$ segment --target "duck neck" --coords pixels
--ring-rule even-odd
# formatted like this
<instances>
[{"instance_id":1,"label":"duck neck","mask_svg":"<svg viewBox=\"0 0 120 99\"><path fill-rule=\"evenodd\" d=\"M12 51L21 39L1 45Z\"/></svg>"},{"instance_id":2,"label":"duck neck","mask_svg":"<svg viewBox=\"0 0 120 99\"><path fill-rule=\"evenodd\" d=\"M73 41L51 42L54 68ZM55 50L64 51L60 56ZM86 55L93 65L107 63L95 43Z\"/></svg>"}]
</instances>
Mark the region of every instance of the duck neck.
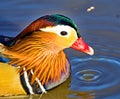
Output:
<instances>
[{"instance_id":1,"label":"duck neck","mask_svg":"<svg viewBox=\"0 0 120 99\"><path fill-rule=\"evenodd\" d=\"M31 89L32 89L34 93L39 93L41 92L41 88L39 84L37 83L39 82L43 85L46 90L53 88L62 83L69 77L70 68L68 60L67 60L64 52L62 51L57 54L49 53L49 55L47 50L47 53L43 52L42 54L41 52L41 57L37 56L36 56L38 59L37 58L32 67L32 68L27 69L27 67L23 67L22 65L21 72L25 71L24 72L21 76L21 80L22 84L25 89L29 93L30 89L29 91L28 85L28 83L30 87L31 85ZM28 82L27 83L25 78L26 72L28 76Z\"/></svg>"}]
</instances>

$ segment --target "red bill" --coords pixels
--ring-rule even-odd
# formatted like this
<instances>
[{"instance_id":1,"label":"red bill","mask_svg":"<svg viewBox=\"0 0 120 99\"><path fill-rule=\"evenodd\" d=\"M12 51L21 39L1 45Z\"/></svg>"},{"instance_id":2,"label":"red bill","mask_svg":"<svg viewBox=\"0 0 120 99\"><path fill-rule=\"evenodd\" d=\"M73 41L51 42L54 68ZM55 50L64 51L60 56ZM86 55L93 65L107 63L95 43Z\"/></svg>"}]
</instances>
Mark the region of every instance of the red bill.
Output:
<instances>
[{"instance_id":1,"label":"red bill","mask_svg":"<svg viewBox=\"0 0 120 99\"><path fill-rule=\"evenodd\" d=\"M72 44L71 48L76 49L74 50L78 50L82 52L86 53L90 55L93 55L94 53L94 52L93 48L88 45L82 38L81 36L80 38L79 38Z\"/></svg>"}]
</instances>

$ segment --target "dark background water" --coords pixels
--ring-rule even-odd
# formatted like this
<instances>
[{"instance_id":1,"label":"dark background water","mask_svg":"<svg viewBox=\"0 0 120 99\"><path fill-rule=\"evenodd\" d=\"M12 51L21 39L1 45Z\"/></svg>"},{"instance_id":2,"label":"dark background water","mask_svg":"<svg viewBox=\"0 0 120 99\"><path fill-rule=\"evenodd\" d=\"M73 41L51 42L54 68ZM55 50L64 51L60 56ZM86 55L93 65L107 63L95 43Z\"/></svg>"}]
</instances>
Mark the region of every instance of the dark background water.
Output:
<instances>
[{"instance_id":1,"label":"dark background water","mask_svg":"<svg viewBox=\"0 0 120 99\"><path fill-rule=\"evenodd\" d=\"M119 79L120 71L120 6L120 0L58 0L60 1L54 0L3 0L1 1L0 2L0 35L15 36L20 33L23 29L33 21L43 15L57 13L62 14L69 17L75 21L79 28L79 30L82 36L87 43L93 47L95 51L95 55L93 56L89 56L83 53L69 49L65 50L66 53L71 63L71 77L64 83L58 87L50 91L42 96L41 99L120 99L120 77ZM8 98L31 99L35 98L39 98L40 96L35 95L33 96L22 96L6 97ZM92 5L96 8L88 12L87 9L89 9Z\"/></svg>"}]
</instances>

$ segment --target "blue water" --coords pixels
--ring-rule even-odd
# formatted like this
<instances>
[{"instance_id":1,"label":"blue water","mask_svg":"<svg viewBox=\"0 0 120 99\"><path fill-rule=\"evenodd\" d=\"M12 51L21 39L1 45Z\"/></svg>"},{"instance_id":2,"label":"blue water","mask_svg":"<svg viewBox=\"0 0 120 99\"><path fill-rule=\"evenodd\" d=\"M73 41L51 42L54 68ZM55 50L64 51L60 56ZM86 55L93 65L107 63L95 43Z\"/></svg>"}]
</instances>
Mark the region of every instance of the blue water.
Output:
<instances>
[{"instance_id":1,"label":"blue water","mask_svg":"<svg viewBox=\"0 0 120 99\"><path fill-rule=\"evenodd\" d=\"M98 99L120 99L120 77L119 79L120 71L120 9L119 4L120 6L120 1L118 0L62 0L50 0L52 1L46 0L12 0L14 1L8 0L2 0L0 3L0 34L10 36L15 36L20 33L23 29L33 21L43 15L55 13L57 13L65 15L73 19L78 26L81 34L85 41L94 48L95 52L95 56L90 56L80 52L70 49L65 50L66 53L70 61L71 65L71 75L70 79L66 82L58 87L59 88L54 89L47 94L43 96L42 95L42 99ZM24 99L23 98L27 99L37 97L35 96L30 97L28 96L19 96L20 99ZM92 6L96 7L92 10L88 12L87 13L87 9ZM13 98L17 98L15 97L10 97Z\"/></svg>"}]
</instances>

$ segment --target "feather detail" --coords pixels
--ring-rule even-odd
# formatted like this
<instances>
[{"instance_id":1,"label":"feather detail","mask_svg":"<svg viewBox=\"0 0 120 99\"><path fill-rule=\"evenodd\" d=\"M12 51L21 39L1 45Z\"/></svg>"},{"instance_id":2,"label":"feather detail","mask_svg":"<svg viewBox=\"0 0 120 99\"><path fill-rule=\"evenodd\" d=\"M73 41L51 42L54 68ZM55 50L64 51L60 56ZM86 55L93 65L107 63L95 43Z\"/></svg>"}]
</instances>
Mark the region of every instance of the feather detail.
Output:
<instances>
[{"instance_id":1,"label":"feather detail","mask_svg":"<svg viewBox=\"0 0 120 99\"><path fill-rule=\"evenodd\" d=\"M50 33L36 33L36 32L32 34L23 39L14 45L10 47L4 47L5 49L6 50L1 53L4 55L10 58L10 62L9 64L16 66L20 66L20 67L19 71L21 75L24 73L23 68L26 68L26 72L27 70L28 74L30 74L30 70L33 70L34 74L33 72L31 83L33 83L37 80L34 79L38 78L42 84L43 85L49 82L50 81L57 81L59 82L62 75L65 74L66 74L66 68L67 70L66 63L66 58L65 54L62 50L58 45L53 44L54 41L55 43L54 39L50 39L52 38L56 38L56 34L50 35Z\"/></svg>"},{"instance_id":2,"label":"feather detail","mask_svg":"<svg viewBox=\"0 0 120 99\"><path fill-rule=\"evenodd\" d=\"M44 28L48 26L54 26L54 23L47 20L43 17L40 18L34 21L28 26L18 35L12 40L16 41L22 39L29 35L31 35L31 33L35 31L41 29L39 28Z\"/></svg>"}]
</instances>

